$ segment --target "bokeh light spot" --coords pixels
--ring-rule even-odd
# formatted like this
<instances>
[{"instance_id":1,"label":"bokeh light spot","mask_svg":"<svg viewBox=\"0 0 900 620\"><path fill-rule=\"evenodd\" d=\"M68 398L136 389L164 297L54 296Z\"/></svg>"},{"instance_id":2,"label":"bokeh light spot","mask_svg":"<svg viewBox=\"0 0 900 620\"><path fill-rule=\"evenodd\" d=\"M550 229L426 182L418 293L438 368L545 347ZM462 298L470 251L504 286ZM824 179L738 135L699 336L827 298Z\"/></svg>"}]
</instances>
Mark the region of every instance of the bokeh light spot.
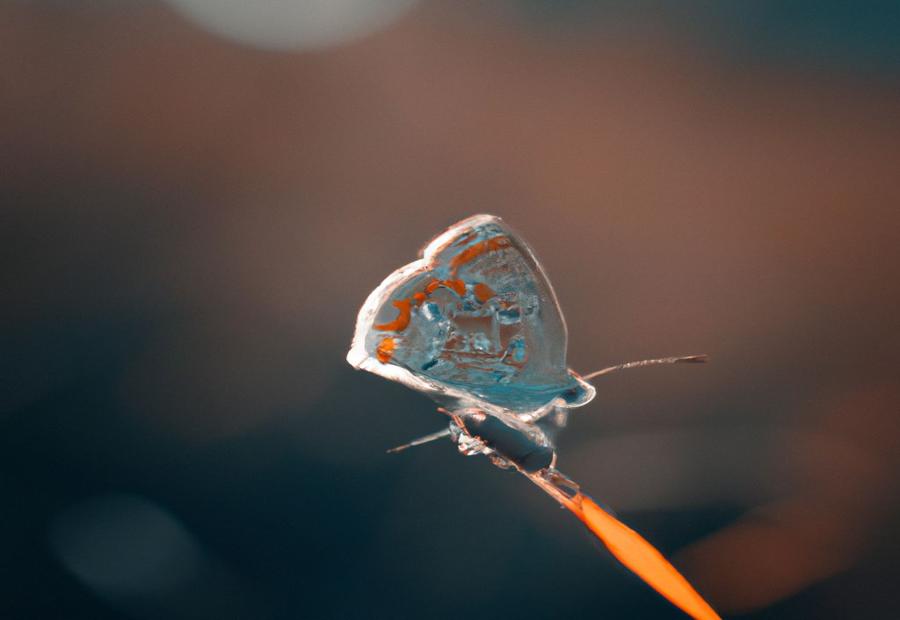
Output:
<instances>
[{"instance_id":1,"label":"bokeh light spot","mask_svg":"<svg viewBox=\"0 0 900 620\"><path fill-rule=\"evenodd\" d=\"M167 0L175 9L204 29L243 44L266 49L310 49L332 47L363 37L385 27L401 16L415 4L417 0L262 0L251 2L240 0Z\"/></svg>"},{"instance_id":2,"label":"bokeh light spot","mask_svg":"<svg viewBox=\"0 0 900 620\"><path fill-rule=\"evenodd\" d=\"M202 553L188 531L169 513L157 505L137 496L115 495L88 500L68 509L56 517L51 525L50 545L65 567L86 585L102 594L117 595L170 590L189 580L197 571L202 560Z\"/></svg>"}]
</instances>

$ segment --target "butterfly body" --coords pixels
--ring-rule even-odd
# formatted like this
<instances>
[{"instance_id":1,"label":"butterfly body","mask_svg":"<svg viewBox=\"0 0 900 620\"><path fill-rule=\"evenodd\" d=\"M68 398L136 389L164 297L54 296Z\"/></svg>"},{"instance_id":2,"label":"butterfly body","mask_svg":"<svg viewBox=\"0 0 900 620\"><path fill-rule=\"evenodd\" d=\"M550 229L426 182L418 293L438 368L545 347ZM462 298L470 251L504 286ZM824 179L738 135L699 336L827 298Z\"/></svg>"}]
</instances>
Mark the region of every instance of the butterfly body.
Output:
<instances>
[{"instance_id":1,"label":"butterfly body","mask_svg":"<svg viewBox=\"0 0 900 620\"><path fill-rule=\"evenodd\" d=\"M512 424L500 417L488 415L476 408L454 412L451 433L463 453L472 454L479 453L488 455L495 465L505 468L513 467L528 473L534 473L549 468L554 464L556 456L553 447L545 433L536 425ZM474 440L474 450L467 440Z\"/></svg>"}]
</instances>

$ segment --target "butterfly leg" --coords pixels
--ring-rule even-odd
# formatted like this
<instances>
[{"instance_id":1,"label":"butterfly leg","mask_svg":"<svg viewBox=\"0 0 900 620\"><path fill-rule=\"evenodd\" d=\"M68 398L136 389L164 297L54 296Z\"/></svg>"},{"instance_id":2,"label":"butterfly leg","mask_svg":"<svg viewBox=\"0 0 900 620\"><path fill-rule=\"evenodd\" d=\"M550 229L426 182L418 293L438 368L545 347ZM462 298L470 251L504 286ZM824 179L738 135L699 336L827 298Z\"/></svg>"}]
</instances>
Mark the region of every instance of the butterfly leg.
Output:
<instances>
[{"instance_id":1,"label":"butterfly leg","mask_svg":"<svg viewBox=\"0 0 900 620\"><path fill-rule=\"evenodd\" d=\"M450 427L415 439L407 443L392 448L385 451L388 453L397 453L405 450L409 448L425 444L451 435Z\"/></svg>"},{"instance_id":2,"label":"butterfly leg","mask_svg":"<svg viewBox=\"0 0 900 620\"><path fill-rule=\"evenodd\" d=\"M453 422L450 428L451 436L456 443L460 453L466 456L470 456L484 454L488 455L493 452L480 437L475 436L468 431L460 415L456 414L450 414Z\"/></svg>"}]
</instances>

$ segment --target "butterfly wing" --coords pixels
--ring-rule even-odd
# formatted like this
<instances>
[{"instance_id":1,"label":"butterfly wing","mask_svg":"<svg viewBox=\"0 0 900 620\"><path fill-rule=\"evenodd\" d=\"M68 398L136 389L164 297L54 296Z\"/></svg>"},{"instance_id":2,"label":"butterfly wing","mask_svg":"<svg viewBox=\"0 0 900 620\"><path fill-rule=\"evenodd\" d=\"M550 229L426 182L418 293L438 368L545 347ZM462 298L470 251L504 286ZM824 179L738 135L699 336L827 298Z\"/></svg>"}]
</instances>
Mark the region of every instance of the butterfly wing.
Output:
<instances>
[{"instance_id":1,"label":"butterfly wing","mask_svg":"<svg viewBox=\"0 0 900 620\"><path fill-rule=\"evenodd\" d=\"M396 271L372 293L359 314L353 345L347 359L351 364L438 396L484 403L519 412L537 409L563 395L570 406L582 405L593 397L593 388L570 373L566 366L567 330L556 296L543 270L526 243L498 217L480 214L458 223L426 246L421 259Z\"/></svg>"},{"instance_id":2,"label":"butterfly wing","mask_svg":"<svg viewBox=\"0 0 900 620\"><path fill-rule=\"evenodd\" d=\"M530 480L550 495L582 521L619 561L677 607L696 620L721 620L714 610L678 571L652 545L636 532L607 512L589 497L577 491L572 496L553 482L542 472L530 473L522 471Z\"/></svg>"}]
</instances>

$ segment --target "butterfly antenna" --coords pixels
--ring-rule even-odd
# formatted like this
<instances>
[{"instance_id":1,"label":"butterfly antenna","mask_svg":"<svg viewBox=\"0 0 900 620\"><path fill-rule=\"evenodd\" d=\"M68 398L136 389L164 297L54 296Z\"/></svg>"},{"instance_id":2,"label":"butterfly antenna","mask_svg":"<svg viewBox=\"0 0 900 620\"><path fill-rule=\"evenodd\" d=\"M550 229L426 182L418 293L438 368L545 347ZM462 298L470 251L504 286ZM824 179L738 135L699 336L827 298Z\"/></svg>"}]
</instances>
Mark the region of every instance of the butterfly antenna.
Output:
<instances>
[{"instance_id":1,"label":"butterfly antenna","mask_svg":"<svg viewBox=\"0 0 900 620\"><path fill-rule=\"evenodd\" d=\"M446 428L436 432L420 437L409 442L392 448L386 451L386 452L391 454L400 452L412 447L418 446L446 437L450 435L450 429Z\"/></svg>"},{"instance_id":2,"label":"butterfly antenna","mask_svg":"<svg viewBox=\"0 0 900 620\"><path fill-rule=\"evenodd\" d=\"M708 361L708 355L703 354L699 355L679 356L642 360L630 362L604 368L582 376L585 381L620 370L657 365L664 365L680 363L704 363Z\"/></svg>"}]
</instances>

